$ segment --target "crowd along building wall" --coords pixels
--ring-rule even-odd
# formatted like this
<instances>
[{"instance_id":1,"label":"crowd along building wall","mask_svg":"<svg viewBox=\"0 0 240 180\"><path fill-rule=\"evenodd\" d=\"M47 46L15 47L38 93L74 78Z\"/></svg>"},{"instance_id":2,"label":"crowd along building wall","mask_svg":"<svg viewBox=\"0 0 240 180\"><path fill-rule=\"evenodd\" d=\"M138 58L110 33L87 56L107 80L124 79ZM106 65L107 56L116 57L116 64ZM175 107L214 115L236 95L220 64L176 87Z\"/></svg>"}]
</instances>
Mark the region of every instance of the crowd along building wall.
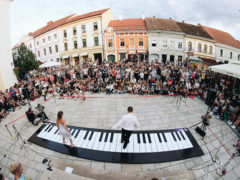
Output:
<instances>
[{"instance_id":1,"label":"crowd along building wall","mask_svg":"<svg viewBox=\"0 0 240 180\"><path fill-rule=\"evenodd\" d=\"M10 28L10 8L11 0L0 0L0 25L1 29L0 38L0 90L4 90L9 87L14 85L17 81L16 77L14 73L13 68L14 68L12 55L11 50Z\"/></svg>"},{"instance_id":2,"label":"crowd along building wall","mask_svg":"<svg viewBox=\"0 0 240 180\"><path fill-rule=\"evenodd\" d=\"M113 19L113 17L111 9L102 9L104 10L95 11L90 13L84 14L78 16L76 15L70 18L64 25L60 26L61 31L60 34L60 47L62 58L64 64L68 64L75 65L79 63L86 63L89 61L97 61L102 62L104 57L104 48L103 44L104 42L103 37L103 33L109 21Z\"/></svg>"}]
</instances>

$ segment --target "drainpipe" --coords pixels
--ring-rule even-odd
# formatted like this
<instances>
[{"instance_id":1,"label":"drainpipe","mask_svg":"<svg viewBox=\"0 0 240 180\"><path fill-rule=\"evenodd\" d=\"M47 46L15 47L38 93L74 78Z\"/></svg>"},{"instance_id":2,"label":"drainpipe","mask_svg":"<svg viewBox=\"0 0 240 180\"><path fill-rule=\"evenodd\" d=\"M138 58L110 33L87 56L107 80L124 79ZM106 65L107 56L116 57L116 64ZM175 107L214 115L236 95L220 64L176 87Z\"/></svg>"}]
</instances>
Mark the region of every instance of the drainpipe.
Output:
<instances>
[{"instance_id":1,"label":"drainpipe","mask_svg":"<svg viewBox=\"0 0 240 180\"><path fill-rule=\"evenodd\" d=\"M101 14L101 27L102 41L103 50L103 54L102 63L105 58L105 47L104 36L103 38L104 35L102 29L103 29L102 16Z\"/></svg>"}]
</instances>

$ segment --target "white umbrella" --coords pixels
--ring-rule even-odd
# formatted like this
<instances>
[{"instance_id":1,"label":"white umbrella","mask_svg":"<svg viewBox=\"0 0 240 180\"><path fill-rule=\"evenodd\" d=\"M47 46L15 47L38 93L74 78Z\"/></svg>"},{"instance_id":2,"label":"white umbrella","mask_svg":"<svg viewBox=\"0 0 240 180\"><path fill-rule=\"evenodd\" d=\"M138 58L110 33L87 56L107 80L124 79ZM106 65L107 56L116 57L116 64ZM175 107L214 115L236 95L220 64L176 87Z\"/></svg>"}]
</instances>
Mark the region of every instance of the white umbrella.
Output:
<instances>
[{"instance_id":1,"label":"white umbrella","mask_svg":"<svg viewBox=\"0 0 240 180\"><path fill-rule=\"evenodd\" d=\"M43 68L52 67L61 66L62 64L63 63L53 61L49 61L39 66L39 68Z\"/></svg>"}]
</instances>

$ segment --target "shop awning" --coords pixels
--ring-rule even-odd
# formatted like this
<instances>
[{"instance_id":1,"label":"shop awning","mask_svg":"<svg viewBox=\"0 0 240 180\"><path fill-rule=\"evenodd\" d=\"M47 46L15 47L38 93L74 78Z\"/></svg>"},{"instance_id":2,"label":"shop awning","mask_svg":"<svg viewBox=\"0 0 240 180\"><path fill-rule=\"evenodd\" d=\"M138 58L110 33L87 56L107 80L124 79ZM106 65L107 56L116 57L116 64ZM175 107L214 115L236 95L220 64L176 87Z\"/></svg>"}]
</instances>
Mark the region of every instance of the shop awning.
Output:
<instances>
[{"instance_id":1,"label":"shop awning","mask_svg":"<svg viewBox=\"0 0 240 180\"><path fill-rule=\"evenodd\" d=\"M189 59L191 63L195 63L199 64L202 63L202 59L201 59L196 56L189 56Z\"/></svg>"},{"instance_id":2,"label":"shop awning","mask_svg":"<svg viewBox=\"0 0 240 180\"><path fill-rule=\"evenodd\" d=\"M80 56L88 56L88 53L81 53Z\"/></svg>"},{"instance_id":3,"label":"shop awning","mask_svg":"<svg viewBox=\"0 0 240 180\"><path fill-rule=\"evenodd\" d=\"M212 59L205 58L201 58L203 62L204 63L210 65L217 65L218 64L216 60Z\"/></svg>"},{"instance_id":4,"label":"shop awning","mask_svg":"<svg viewBox=\"0 0 240 180\"><path fill-rule=\"evenodd\" d=\"M232 61L234 62L230 62L229 64L224 64L212 66L209 67L209 69L215 72L222 73L220 74L224 74L240 79L240 62L236 61Z\"/></svg>"},{"instance_id":5,"label":"shop awning","mask_svg":"<svg viewBox=\"0 0 240 180\"><path fill-rule=\"evenodd\" d=\"M69 58L69 55L66 55L62 56L62 59L66 59Z\"/></svg>"},{"instance_id":6,"label":"shop awning","mask_svg":"<svg viewBox=\"0 0 240 180\"><path fill-rule=\"evenodd\" d=\"M135 54L137 52L135 51L129 51L129 54Z\"/></svg>"},{"instance_id":7,"label":"shop awning","mask_svg":"<svg viewBox=\"0 0 240 180\"><path fill-rule=\"evenodd\" d=\"M138 51L136 52L138 53L146 53L146 51L140 51L142 50Z\"/></svg>"},{"instance_id":8,"label":"shop awning","mask_svg":"<svg viewBox=\"0 0 240 180\"><path fill-rule=\"evenodd\" d=\"M78 54L73 54L70 56L74 57L78 57L80 55Z\"/></svg>"}]
</instances>

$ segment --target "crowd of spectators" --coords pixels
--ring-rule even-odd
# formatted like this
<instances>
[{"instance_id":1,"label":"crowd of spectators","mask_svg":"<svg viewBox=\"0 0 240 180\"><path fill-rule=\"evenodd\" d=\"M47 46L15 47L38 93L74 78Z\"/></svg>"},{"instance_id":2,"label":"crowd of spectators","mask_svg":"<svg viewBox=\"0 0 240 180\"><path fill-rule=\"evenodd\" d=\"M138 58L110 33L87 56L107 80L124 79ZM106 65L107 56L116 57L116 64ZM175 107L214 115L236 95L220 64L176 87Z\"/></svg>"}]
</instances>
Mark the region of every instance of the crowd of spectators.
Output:
<instances>
[{"instance_id":1,"label":"crowd of spectators","mask_svg":"<svg viewBox=\"0 0 240 180\"><path fill-rule=\"evenodd\" d=\"M91 63L73 66L69 65L64 65L60 68L50 68L34 70L24 76L24 78L17 84L4 91L0 91L0 117L5 117L10 112L26 104L28 99L32 101L42 96L46 99L47 94L54 92L62 96L81 97L81 91L88 91L94 93L99 93L103 92L107 94L117 93L121 94L125 93L141 95L160 95L179 94L184 96L197 97L207 100L209 88L213 88L217 91L215 100L212 107L212 111L221 119L226 118L226 115L229 110L229 106L233 101L233 95L232 91L234 79L228 76L212 73L207 70L199 69L189 63L180 63L176 64L172 63L163 64L155 62L150 63L146 61L139 63L114 63L104 62L100 65L96 63ZM232 110L236 115L229 120L236 125L240 124L239 115L239 110ZM234 105L230 107L237 108L239 105L239 100L236 99Z\"/></svg>"}]
</instances>

